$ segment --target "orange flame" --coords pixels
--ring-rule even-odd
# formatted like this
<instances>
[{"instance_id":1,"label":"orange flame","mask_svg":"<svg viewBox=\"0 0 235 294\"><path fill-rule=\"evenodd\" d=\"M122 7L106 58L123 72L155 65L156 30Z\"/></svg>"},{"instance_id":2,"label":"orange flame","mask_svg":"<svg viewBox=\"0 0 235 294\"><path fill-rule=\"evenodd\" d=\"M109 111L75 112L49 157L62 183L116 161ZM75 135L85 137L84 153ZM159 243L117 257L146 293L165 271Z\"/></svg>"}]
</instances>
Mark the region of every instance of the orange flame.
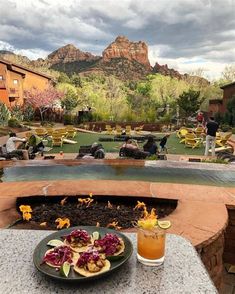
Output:
<instances>
[{"instance_id":1,"label":"orange flame","mask_svg":"<svg viewBox=\"0 0 235 294\"><path fill-rule=\"evenodd\" d=\"M65 227L68 228L70 227L70 220L67 218L63 218L63 219L61 218L57 218L55 221L55 223L59 223L57 225L57 229L61 229Z\"/></svg>"},{"instance_id":2,"label":"orange flame","mask_svg":"<svg viewBox=\"0 0 235 294\"><path fill-rule=\"evenodd\" d=\"M83 204L87 206L85 207L89 207L90 205L94 200L95 199L87 198L79 198L78 201L80 203L83 205Z\"/></svg>"},{"instance_id":3,"label":"orange flame","mask_svg":"<svg viewBox=\"0 0 235 294\"><path fill-rule=\"evenodd\" d=\"M64 205L67 201L66 201L68 197L66 197L62 199L60 203L63 207Z\"/></svg>"},{"instance_id":4,"label":"orange flame","mask_svg":"<svg viewBox=\"0 0 235 294\"><path fill-rule=\"evenodd\" d=\"M114 221L110 223L105 227L110 228L112 228L118 230L122 229L120 228L122 227L118 226L118 221Z\"/></svg>"},{"instance_id":5,"label":"orange flame","mask_svg":"<svg viewBox=\"0 0 235 294\"><path fill-rule=\"evenodd\" d=\"M144 209L145 211L146 207L146 204L143 202L137 201L137 203L135 207L134 206L134 210L139 209Z\"/></svg>"},{"instance_id":6,"label":"orange flame","mask_svg":"<svg viewBox=\"0 0 235 294\"><path fill-rule=\"evenodd\" d=\"M32 217L32 213L31 215L32 210L31 206L27 205L20 205L20 207L19 208L22 213L23 220L29 221Z\"/></svg>"},{"instance_id":7,"label":"orange flame","mask_svg":"<svg viewBox=\"0 0 235 294\"><path fill-rule=\"evenodd\" d=\"M157 219L156 210L155 208L152 208L150 213L148 212L146 207L145 206L143 213L143 218L146 219Z\"/></svg>"}]
</instances>

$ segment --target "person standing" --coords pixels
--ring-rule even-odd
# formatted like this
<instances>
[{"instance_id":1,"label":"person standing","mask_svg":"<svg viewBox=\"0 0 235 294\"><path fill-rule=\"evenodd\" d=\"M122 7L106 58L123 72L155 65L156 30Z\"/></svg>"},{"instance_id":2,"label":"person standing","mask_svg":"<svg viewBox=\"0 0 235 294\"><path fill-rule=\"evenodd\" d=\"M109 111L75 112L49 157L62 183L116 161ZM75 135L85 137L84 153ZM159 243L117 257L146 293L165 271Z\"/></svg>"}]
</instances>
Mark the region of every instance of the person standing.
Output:
<instances>
[{"instance_id":1,"label":"person standing","mask_svg":"<svg viewBox=\"0 0 235 294\"><path fill-rule=\"evenodd\" d=\"M205 152L205 156L208 156L209 150L209 148L211 148L212 156L215 156L215 149L216 133L219 127L218 123L216 121L215 123L214 117L210 117L209 121L206 125L206 143Z\"/></svg>"}]
</instances>

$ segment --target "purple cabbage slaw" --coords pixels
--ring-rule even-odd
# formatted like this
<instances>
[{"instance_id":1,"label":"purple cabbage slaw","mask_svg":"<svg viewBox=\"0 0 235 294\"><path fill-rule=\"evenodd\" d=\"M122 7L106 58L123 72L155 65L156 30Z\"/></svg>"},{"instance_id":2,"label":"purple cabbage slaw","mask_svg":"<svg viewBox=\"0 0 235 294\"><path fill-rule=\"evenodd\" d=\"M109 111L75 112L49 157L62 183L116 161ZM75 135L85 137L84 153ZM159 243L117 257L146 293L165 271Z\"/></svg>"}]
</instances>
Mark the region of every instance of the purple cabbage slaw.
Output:
<instances>
[{"instance_id":1,"label":"purple cabbage slaw","mask_svg":"<svg viewBox=\"0 0 235 294\"><path fill-rule=\"evenodd\" d=\"M96 262L97 261L100 259L100 256L98 251L93 249L91 249L82 253L81 254L77 262L77 266L79 267L83 267L85 265L90 261L92 261L92 260Z\"/></svg>"},{"instance_id":2,"label":"purple cabbage slaw","mask_svg":"<svg viewBox=\"0 0 235 294\"><path fill-rule=\"evenodd\" d=\"M46 253L46 254L43 259L43 262L47 262L55 266L59 266L63 265L63 263L67 261L67 262L72 263L72 259L73 253L70 247L63 245L62 246L56 247L51 251Z\"/></svg>"},{"instance_id":3,"label":"purple cabbage slaw","mask_svg":"<svg viewBox=\"0 0 235 294\"><path fill-rule=\"evenodd\" d=\"M107 233L103 238L99 240L95 240L94 242L94 246L97 247L101 247L100 252L105 253L105 255L109 256L115 254L117 250L118 245L122 244L121 243L120 240L117 235L109 233Z\"/></svg>"},{"instance_id":4,"label":"purple cabbage slaw","mask_svg":"<svg viewBox=\"0 0 235 294\"><path fill-rule=\"evenodd\" d=\"M82 241L86 243L89 243L91 239L91 237L88 233L87 231L80 229L72 231L69 235L65 236L63 236L64 239L70 243L73 241L72 238L76 240L77 241L81 240Z\"/></svg>"}]
</instances>

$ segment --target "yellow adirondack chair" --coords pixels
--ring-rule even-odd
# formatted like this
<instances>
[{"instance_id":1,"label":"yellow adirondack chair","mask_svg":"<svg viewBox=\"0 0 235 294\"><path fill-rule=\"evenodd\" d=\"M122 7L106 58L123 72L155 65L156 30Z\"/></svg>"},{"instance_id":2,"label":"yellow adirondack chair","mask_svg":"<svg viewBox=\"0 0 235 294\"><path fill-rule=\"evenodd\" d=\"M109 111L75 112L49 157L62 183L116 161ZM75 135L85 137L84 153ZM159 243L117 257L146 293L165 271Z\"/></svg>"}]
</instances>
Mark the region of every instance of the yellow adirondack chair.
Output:
<instances>
[{"instance_id":1,"label":"yellow adirondack chair","mask_svg":"<svg viewBox=\"0 0 235 294\"><path fill-rule=\"evenodd\" d=\"M67 133L67 138L74 138L76 136L77 132L76 128L73 127L75 126L70 125L69 126L65 126L67 127L65 128Z\"/></svg>"},{"instance_id":2,"label":"yellow adirondack chair","mask_svg":"<svg viewBox=\"0 0 235 294\"><path fill-rule=\"evenodd\" d=\"M64 138L61 134L57 133L53 133L52 136L52 147L57 146L58 146L62 147L63 145L63 138Z\"/></svg>"},{"instance_id":3,"label":"yellow adirondack chair","mask_svg":"<svg viewBox=\"0 0 235 294\"><path fill-rule=\"evenodd\" d=\"M115 132L116 135L121 135L122 133L122 127L120 125L116 125Z\"/></svg>"},{"instance_id":4,"label":"yellow adirondack chair","mask_svg":"<svg viewBox=\"0 0 235 294\"><path fill-rule=\"evenodd\" d=\"M198 138L194 133L187 133L185 136L184 141L185 139L184 143L185 141L185 147L191 147L193 149L199 147L201 147L202 143L202 138Z\"/></svg>"},{"instance_id":5,"label":"yellow adirondack chair","mask_svg":"<svg viewBox=\"0 0 235 294\"><path fill-rule=\"evenodd\" d=\"M199 137L203 134L204 134L204 128L201 126L200 126L196 128L195 131L196 136Z\"/></svg>"},{"instance_id":6,"label":"yellow adirondack chair","mask_svg":"<svg viewBox=\"0 0 235 294\"><path fill-rule=\"evenodd\" d=\"M110 125L106 125L105 127L106 133L107 134L111 135L113 132L113 130L111 126Z\"/></svg>"},{"instance_id":7,"label":"yellow adirondack chair","mask_svg":"<svg viewBox=\"0 0 235 294\"><path fill-rule=\"evenodd\" d=\"M42 137L46 135L47 135L47 130L44 128L38 128L34 130L36 131L35 132L37 136Z\"/></svg>"},{"instance_id":8,"label":"yellow adirondack chair","mask_svg":"<svg viewBox=\"0 0 235 294\"><path fill-rule=\"evenodd\" d=\"M143 131L144 125L140 125L142 126L136 127L135 126L134 131L138 134L142 133L140 132Z\"/></svg>"},{"instance_id":9,"label":"yellow adirondack chair","mask_svg":"<svg viewBox=\"0 0 235 294\"><path fill-rule=\"evenodd\" d=\"M132 130L130 125L127 125L125 128L126 135L131 135L131 132Z\"/></svg>"},{"instance_id":10,"label":"yellow adirondack chair","mask_svg":"<svg viewBox=\"0 0 235 294\"><path fill-rule=\"evenodd\" d=\"M232 132L227 132L229 133L225 133L224 135L220 134L217 138L216 136L216 145L217 145L221 147L225 147L227 146L227 142L230 138L232 136Z\"/></svg>"}]
</instances>

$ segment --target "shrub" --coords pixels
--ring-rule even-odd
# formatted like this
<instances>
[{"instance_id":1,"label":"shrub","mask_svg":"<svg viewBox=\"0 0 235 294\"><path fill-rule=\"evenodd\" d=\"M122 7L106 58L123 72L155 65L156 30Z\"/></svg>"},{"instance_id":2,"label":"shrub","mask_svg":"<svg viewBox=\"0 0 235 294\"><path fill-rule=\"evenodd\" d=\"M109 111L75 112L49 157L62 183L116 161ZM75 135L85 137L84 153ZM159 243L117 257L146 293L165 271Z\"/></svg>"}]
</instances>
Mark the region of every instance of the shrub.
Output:
<instances>
[{"instance_id":1,"label":"shrub","mask_svg":"<svg viewBox=\"0 0 235 294\"><path fill-rule=\"evenodd\" d=\"M11 117L16 119L18 122L22 122L24 117L23 115L23 111L22 107L18 105L14 105L11 109Z\"/></svg>"},{"instance_id":2,"label":"shrub","mask_svg":"<svg viewBox=\"0 0 235 294\"><path fill-rule=\"evenodd\" d=\"M43 121L42 120L41 125L47 127L45 126L49 127L53 127L54 125L54 123L49 121Z\"/></svg>"},{"instance_id":3,"label":"shrub","mask_svg":"<svg viewBox=\"0 0 235 294\"><path fill-rule=\"evenodd\" d=\"M65 125L70 125L75 123L75 119L74 115L68 114L64 114L63 118L64 124Z\"/></svg>"},{"instance_id":4,"label":"shrub","mask_svg":"<svg viewBox=\"0 0 235 294\"><path fill-rule=\"evenodd\" d=\"M231 126L230 126L226 124L222 124L220 127L220 128L222 131L223 132L227 132L231 130Z\"/></svg>"},{"instance_id":5,"label":"shrub","mask_svg":"<svg viewBox=\"0 0 235 294\"><path fill-rule=\"evenodd\" d=\"M157 155L155 154L153 155L151 155L146 158L146 160L158 160L159 159Z\"/></svg>"},{"instance_id":6,"label":"shrub","mask_svg":"<svg viewBox=\"0 0 235 294\"><path fill-rule=\"evenodd\" d=\"M30 105L26 105L23 110L23 120L29 122L27 121L32 121L34 118L34 112L35 112L34 108Z\"/></svg>"},{"instance_id":7,"label":"shrub","mask_svg":"<svg viewBox=\"0 0 235 294\"><path fill-rule=\"evenodd\" d=\"M12 118L8 120L8 126L14 128L20 128L21 126L20 122L15 118Z\"/></svg>"},{"instance_id":8,"label":"shrub","mask_svg":"<svg viewBox=\"0 0 235 294\"><path fill-rule=\"evenodd\" d=\"M8 108L7 107L4 103L0 102L0 125L4 125L3 126L8 124L8 120L10 119L11 115L11 114Z\"/></svg>"}]
</instances>

